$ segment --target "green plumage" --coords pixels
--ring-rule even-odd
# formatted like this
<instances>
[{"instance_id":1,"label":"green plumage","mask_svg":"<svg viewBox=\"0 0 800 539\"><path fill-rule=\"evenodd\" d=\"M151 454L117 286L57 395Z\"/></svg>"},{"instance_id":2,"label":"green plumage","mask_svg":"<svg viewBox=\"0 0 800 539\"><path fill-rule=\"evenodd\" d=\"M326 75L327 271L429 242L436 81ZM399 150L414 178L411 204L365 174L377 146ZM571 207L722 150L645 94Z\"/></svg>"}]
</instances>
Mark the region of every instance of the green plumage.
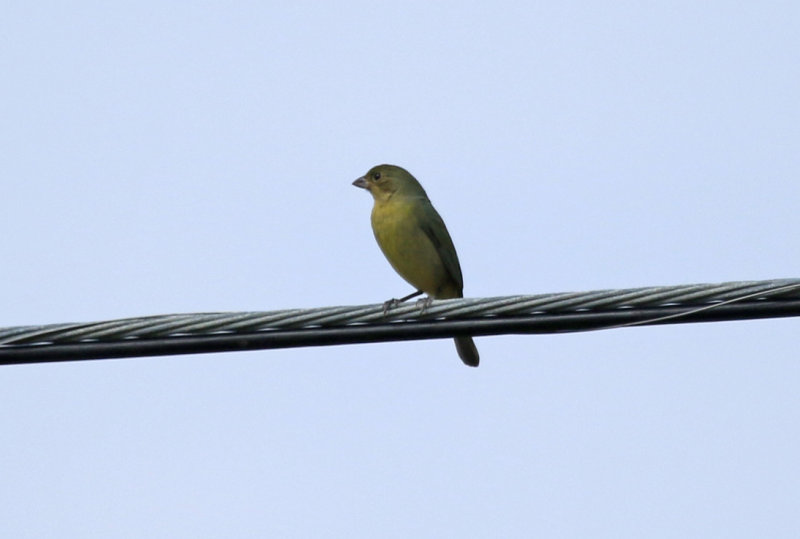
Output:
<instances>
[{"instance_id":1,"label":"green plumage","mask_svg":"<svg viewBox=\"0 0 800 539\"><path fill-rule=\"evenodd\" d=\"M355 181L354 185L368 190L374 199L371 221L375 237L382 251L392 266L409 284L433 298L446 299L462 297L463 279L455 247L443 221L431 203L419 182L403 168L392 165L380 165L373 168L364 176ZM478 367L479 355L471 337L459 337L455 339L458 353L465 364Z\"/></svg>"}]
</instances>

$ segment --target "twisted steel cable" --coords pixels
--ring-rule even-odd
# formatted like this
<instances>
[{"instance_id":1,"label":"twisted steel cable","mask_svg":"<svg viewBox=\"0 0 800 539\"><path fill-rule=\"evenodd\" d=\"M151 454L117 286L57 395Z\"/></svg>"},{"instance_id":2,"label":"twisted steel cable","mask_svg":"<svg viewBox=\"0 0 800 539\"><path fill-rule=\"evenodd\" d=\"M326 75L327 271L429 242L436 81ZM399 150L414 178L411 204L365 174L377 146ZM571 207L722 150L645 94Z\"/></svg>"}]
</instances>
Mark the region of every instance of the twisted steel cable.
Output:
<instances>
[{"instance_id":1,"label":"twisted steel cable","mask_svg":"<svg viewBox=\"0 0 800 539\"><path fill-rule=\"evenodd\" d=\"M459 335L486 335L552 333L605 329L626 326L800 316L800 278L776 280L701 284L498 297L439 300L424 303L408 302L388 309L382 304L256 312L174 314L95 322L0 328L0 365L93 359L197 353L451 337Z\"/></svg>"}]
</instances>

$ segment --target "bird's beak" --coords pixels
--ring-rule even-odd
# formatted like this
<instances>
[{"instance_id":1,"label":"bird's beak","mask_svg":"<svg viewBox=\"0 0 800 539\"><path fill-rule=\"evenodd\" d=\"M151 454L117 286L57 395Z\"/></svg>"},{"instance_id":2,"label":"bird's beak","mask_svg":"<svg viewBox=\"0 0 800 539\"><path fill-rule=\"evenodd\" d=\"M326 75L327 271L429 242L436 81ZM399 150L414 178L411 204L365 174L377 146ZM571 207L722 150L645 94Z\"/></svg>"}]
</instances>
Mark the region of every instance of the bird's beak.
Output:
<instances>
[{"instance_id":1,"label":"bird's beak","mask_svg":"<svg viewBox=\"0 0 800 539\"><path fill-rule=\"evenodd\" d=\"M366 177L360 177L353 182L352 185L365 189L368 189L368 185L366 179Z\"/></svg>"}]
</instances>

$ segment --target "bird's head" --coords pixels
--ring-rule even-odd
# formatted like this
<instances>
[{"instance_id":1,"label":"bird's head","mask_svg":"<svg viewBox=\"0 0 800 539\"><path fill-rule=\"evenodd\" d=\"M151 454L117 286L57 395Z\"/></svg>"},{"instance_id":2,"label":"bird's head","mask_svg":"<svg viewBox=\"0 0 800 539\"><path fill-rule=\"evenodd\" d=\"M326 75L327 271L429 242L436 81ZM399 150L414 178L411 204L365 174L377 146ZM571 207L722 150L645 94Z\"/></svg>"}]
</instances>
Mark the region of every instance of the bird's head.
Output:
<instances>
[{"instance_id":1,"label":"bird's head","mask_svg":"<svg viewBox=\"0 0 800 539\"><path fill-rule=\"evenodd\" d=\"M373 167L363 176L354 181L353 185L363 188L369 191L376 201L384 201L394 196L422 197L427 198L425 191L416 179L407 171L401 167L393 165L384 164Z\"/></svg>"}]
</instances>

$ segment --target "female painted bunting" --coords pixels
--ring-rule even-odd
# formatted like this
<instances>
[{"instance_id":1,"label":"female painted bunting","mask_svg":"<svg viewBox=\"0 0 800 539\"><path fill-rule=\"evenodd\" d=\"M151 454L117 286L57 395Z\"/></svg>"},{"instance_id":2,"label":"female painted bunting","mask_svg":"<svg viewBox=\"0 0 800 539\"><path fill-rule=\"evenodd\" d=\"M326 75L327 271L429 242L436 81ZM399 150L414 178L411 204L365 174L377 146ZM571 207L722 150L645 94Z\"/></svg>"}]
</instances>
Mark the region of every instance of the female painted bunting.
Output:
<instances>
[{"instance_id":1,"label":"female painted bunting","mask_svg":"<svg viewBox=\"0 0 800 539\"><path fill-rule=\"evenodd\" d=\"M417 293L409 295L404 300L424 292L431 298L444 299L463 297L463 279L455 248L443 221L432 205L421 185L409 172L398 166L384 164L373 167L363 176L354 181L353 185L369 190L375 200L371 215L372 229L378 244L391 265L400 276L417 289ZM471 337L456 337L455 342L458 355L467 366L477 367L479 363L479 354Z\"/></svg>"}]
</instances>

